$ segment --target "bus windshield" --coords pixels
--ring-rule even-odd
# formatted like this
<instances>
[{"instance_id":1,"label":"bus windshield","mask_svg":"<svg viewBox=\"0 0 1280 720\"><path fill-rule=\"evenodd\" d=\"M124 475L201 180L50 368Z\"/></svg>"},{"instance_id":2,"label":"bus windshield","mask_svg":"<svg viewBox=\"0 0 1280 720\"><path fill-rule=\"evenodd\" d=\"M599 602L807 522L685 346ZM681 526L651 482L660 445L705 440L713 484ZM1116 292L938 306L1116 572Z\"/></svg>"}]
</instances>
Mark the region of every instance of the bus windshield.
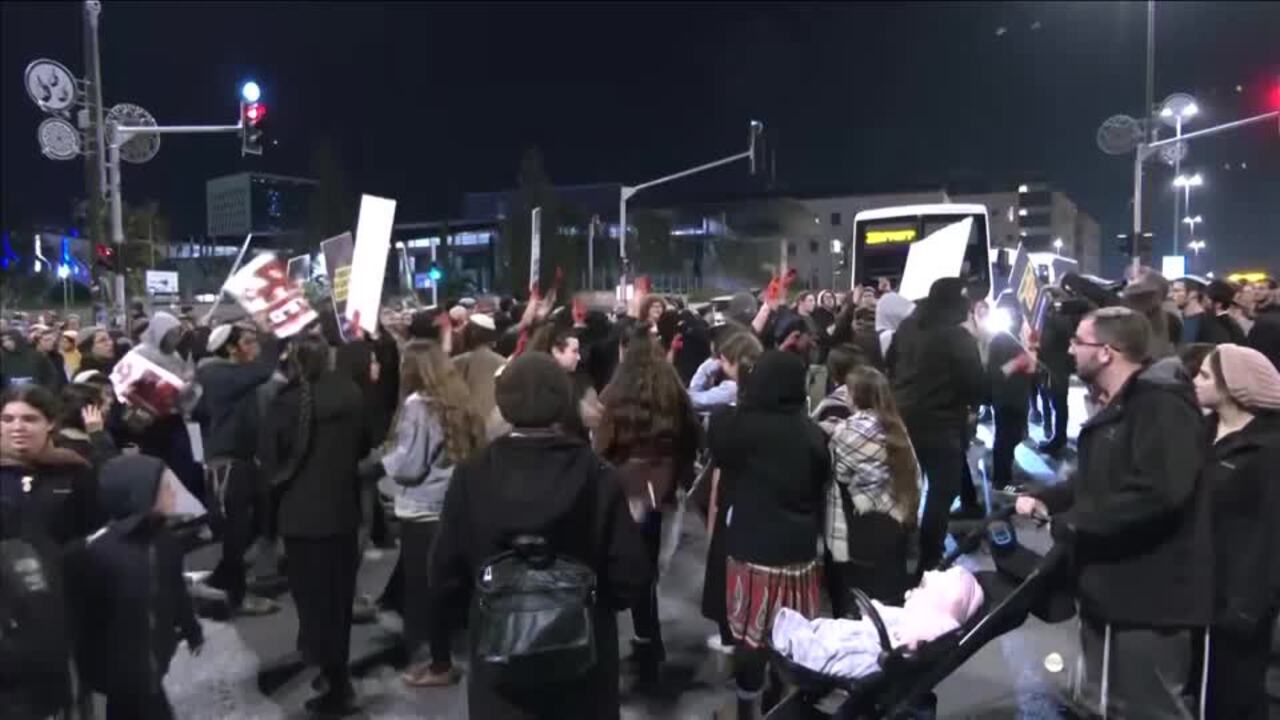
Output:
<instances>
[{"instance_id":1,"label":"bus windshield","mask_svg":"<svg viewBox=\"0 0 1280 720\"><path fill-rule=\"evenodd\" d=\"M981 206L943 206L923 208L902 207L902 215L888 209L859 213L855 218L854 258L852 279L854 285L876 285L879 278L888 278L895 288L900 286L911 245L942 229L967 218L973 219L960 275L974 291L981 291L984 296L990 292L991 284L990 254L986 208Z\"/></svg>"}]
</instances>

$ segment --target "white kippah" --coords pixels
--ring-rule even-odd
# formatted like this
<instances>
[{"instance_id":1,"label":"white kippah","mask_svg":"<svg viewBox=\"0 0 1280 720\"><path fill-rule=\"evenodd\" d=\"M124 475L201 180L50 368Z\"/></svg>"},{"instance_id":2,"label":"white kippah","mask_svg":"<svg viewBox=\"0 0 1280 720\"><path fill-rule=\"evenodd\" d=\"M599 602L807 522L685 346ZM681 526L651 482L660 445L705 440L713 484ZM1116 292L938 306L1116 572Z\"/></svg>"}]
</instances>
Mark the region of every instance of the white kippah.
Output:
<instances>
[{"instance_id":1,"label":"white kippah","mask_svg":"<svg viewBox=\"0 0 1280 720\"><path fill-rule=\"evenodd\" d=\"M103 375L99 370L88 370L80 372L74 376L73 381L75 383L84 383L97 376Z\"/></svg>"},{"instance_id":2,"label":"white kippah","mask_svg":"<svg viewBox=\"0 0 1280 720\"><path fill-rule=\"evenodd\" d=\"M216 353L227 341L230 335L232 327L230 324L218 325L213 329L209 337L206 348L209 353Z\"/></svg>"},{"instance_id":3,"label":"white kippah","mask_svg":"<svg viewBox=\"0 0 1280 720\"><path fill-rule=\"evenodd\" d=\"M486 314L479 313L470 315L469 322L487 330L494 331L496 330L496 326L492 316Z\"/></svg>"}]
</instances>

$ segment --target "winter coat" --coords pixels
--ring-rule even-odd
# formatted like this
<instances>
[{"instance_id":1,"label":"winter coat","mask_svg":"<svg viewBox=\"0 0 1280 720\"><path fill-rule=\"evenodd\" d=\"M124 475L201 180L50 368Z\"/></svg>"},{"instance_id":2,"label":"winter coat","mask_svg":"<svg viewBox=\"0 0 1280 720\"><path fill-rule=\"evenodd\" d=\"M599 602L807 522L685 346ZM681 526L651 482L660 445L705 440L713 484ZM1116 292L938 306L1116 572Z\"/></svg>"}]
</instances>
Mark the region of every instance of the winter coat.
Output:
<instances>
[{"instance_id":1,"label":"winter coat","mask_svg":"<svg viewBox=\"0 0 1280 720\"><path fill-rule=\"evenodd\" d=\"M1200 477L1206 453L1202 417L1195 403L1192 388L1176 357L1149 365L1133 376L1109 403L1083 425L1078 439L1079 465L1071 480L1037 494L1053 513L1068 511L1067 522L1076 528L1074 564L1081 614L1094 620L1147 628L1205 626L1212 617L1213 554L1208 486Z\"/></svg>"},{"instance_id":2,"label":"winter coat","mask_svg":"<svg viewBox=\"0 0 1280 720\"><path fill-rule=\"evenodd\" d=\"M1280 485L1277 481L1280 464L1280 414L1257 415L1244 429L1221 438L1214 444L1210 461L1205 466L1204 479L1212 499L1215 585L1215 623L1226 629L1252 629L1280 604L1280 530L1274 521L1280 514Z\"/></svg>"},{"instance_id":3,"label":"winter coat","mask_svg":"<svg viewBox=\"0 0 1280 720\"><path fill-rule=\"evenodd\" d=\"M805 378L806 368L802 359L787 352L767 351L743 380L743 394L740 406L712 416L707 437L714 461L721 471L719 506L728 516L727 553L739 561L778 567L814 560L825 506L825 492L830 476L831 463L824 432L806 415Z\"/></svg>"},{"instance_id":4,"label":"winter coat","mask_svg":"<svg viewBox=\"0 0 1280 720\"><path fill-rule=\"evenodd\" d=\"M925 325L918 310L903 322L895 335L886 357L886 363L895 398L905 423L913 438L929 436L936 433L954 437L957 441L964 436L970 408L982 404L987 396L987 380L975 338L960 324Z\"/></svg>"},{"instance_id":5,"label":"winter coat","mask_svg":"<svg viewBox=\"0 0 1280 720\"><path fill-rule=\"evenodd\" d=\"M302 389L299 383L288 384L274 399L265 422L260 454L263 476L274 482L281 493L278 512L278 531L282 537L320 538L355 533L361 518L357 465L369 450L369 430L364 418L360 391L351 380L332 372L326 372L313 383L310 437L305 450L299 445ZM302 454L291 477L283 477L295 454Z\"/></svg>"},{"instance_id":6,"label":"winter coat","mask_svg":"<svg viewBox=\"0 0 1280 720\"><path fill-rule=\"evenodd\" d=\"M181 635L192 646L199 646L204 638L183 579L183 552L160 518L151 515L164 464L155 458L140 455L119 457L107 463L100 474L102 507L111 521L87 538L84 548L68 556L69 596L78 616L77 660L81 676L88 687L106 694L137 694L158 692Z\"/></svg>"},{"instance_id":7,"label":"winter coat","mask_svg":"<svg viewBox=\"0 0 1280 720\"><path fill-rule=\"evenodd\" d=\"M849 562L851 549L849 524L858 520L847 516L847 510L856 515L880 514L890 517L902 527L909 521L914 522L914 508L908 508L897 502L893 494L887 435L883 422L874 412L858 411L845 419L831 421L823 428L831 433L829 445L832 457L832 481L827 492L827 510L825 515L824 542L835 562Z\"/></svg>"},{"instance_id":8,"label":"winter coat","mask_svg":"<svg viewBox=\"0 0 1280 720\"><path fill-rule=\"evenodd\" d=\"M491 347L486 345L455 357L452 362L468 386L472 408L480 418L489 419L497 407L495 398L496 378L499 371L506 363L506 359L494 351Z\"/></svg>"},{"instance_id":9,"label":"winter coat","mask_svg":"<svg viewBox=\"0 0 1280 720\"><path fill-rule=\"evenodd\" d=\"M471 717L499 720L506 718L538 718L607 720L619 717L619 667L616 613L646 597L653 579L638 525L631 518L614 472L578 439L548 432L527 434L517 433L503 437L458 466L447 494L430 570L430 586L442 594L442 607L467 608L475 576L487 559L508 549L508 542L518 534L536 534L548 539L551 550L584 563L596 571L597 593L594 621L598 660L596 666L582 679L570 685L547 686L527 695L505 694L484 670L475 670L468 679L468 704Z\"/></svg>"},{"instance_id":10,"label":"winter coat","mask_svg":"<svg viewBox=\"0 0 1280 720\"><path fill-rule=\"evenodd\" d=\"M0 453L0 539L21 538L29 542L42 554L57 555L64 545L91 532L102 523L97 501L97 483L89 463L75 452L50 445L29 461L20 461L8 451Z\"/></svg>"},{"instance_id":11,"label":"winter coat","mask_svg":"<svg viewBox=\"0 0 1280 720\"><path fill-rule=\"evenodd\" d=\"M1280 308L1273 308L1260 314L1248 336L1248 345L1263 353L1280 370Z\"/></svg>"},{"instance_id":12,"label":"winter coat","mask_svg":"<svg viewBox=\"0 0 1280 720\"><path fill-rule=\"evenodd\" d=\"M75 428L63 427L53 439L55 446L73 451L90 463L95 474L105 462L120 454L107 430L101 430L90 433Z\"/></svg>"},{"instance_id":13,"label":"winter coat","mask_svg":"<svg viewBox=\"0 0 1280 720\"><path fill-rule=\"evenodd\" d=\"M428 398L416 393L406 398L393 431L394 445L382 456L381 461L386 478L380 486L394 498L395 515L400 518L425 521L438 519L456 464L444 455L445 436L439 411Z\"/></svg>"},{"instance_id":14,"label":"winter coat","mask_svg":"<svg viewBox=\"0 0 1280 720\"><path fill-rule=\"evenodd\" d=\"M14 351L0 350L0 390L29 383L34 383L55 391L61 384L58 379L58 373L48 356L34 348L17 330L10 330L7 334L13 341L16 347Z\"/></svg>"},{"instance_id":15,"label":"winter coat","mask_svg":"<svg viewBox=\"0 0 1280 720\"><path fill-rule=\"evenodd\" d=\"M205 459L232 459L248 462L254 461L261 432L256 390L272 377L279 360L279 344L272 336L264 340L258 357L253 363L241 364L219 356L210 356L201 360L196 371L196 379L202 390L196 413L206 420L204 451Z\"/></svg>"}]
</instances>

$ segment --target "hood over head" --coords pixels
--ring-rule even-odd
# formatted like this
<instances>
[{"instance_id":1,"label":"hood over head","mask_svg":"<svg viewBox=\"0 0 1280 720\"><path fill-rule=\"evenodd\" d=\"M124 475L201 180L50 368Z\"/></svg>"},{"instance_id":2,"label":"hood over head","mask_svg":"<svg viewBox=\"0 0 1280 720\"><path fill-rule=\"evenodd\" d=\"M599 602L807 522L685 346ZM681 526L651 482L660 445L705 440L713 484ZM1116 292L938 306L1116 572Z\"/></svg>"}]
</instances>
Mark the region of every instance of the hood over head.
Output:
<instances>
[{"instance_id":1,"label":"hood over head","mask_svg":"<svg viewBox=\"0 0 1280 720\"><path fill-rule=\"evenodd\" d=\"M101 510L117 526L126 531L130 530L152 513L166 467L163 461L147 455L133 454L117 456L106 462L99 473L98 497Z\"/></svg>"},{"instance_id":2,"label":"hood over head","mask_svg":"<svg viewBox=\"0 0 1280 720\"><path fill-rule=\"evenodd\" d=\"M754 366L742 381L741 390L742 399L741 404L744 409L772 411L796 411L805 409L807 397L805 382L807 370L806 363L797 354L770 349L761 355Z\"/></svg>"},{"instance_id":3,"label":"hood over head","mask_svg":"<svg viewBox=\"0 0 1280 720\"><path fill-rule=\"evenodd\" d=\"M895 292L889 292L880 297L876 306L875 327L877 332L896 331L903 320L915 310L916 303Z\"/></svg>"},{"instance_id":4,"label":"hood over head","mask_svg":"<svg viewBox=\"0 0 1280 720\"><path fill-rule=\"evenodd\" d=\"M153 315L141 337L141 342L156 348L161 348L161 344L166 335L173 329L181 327L181 323L175 316L163 311L158 311Z\"/></svg>"}]
</instances>

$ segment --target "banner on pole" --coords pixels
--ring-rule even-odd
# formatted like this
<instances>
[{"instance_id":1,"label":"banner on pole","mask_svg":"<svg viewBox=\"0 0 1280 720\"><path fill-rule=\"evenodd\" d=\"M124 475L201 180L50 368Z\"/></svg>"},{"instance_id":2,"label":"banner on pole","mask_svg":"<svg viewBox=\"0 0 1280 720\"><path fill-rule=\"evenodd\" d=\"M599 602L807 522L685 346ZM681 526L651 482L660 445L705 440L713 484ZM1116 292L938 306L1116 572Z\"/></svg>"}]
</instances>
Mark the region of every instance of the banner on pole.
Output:
<instances>
[{"instance_id":1,"label":"banner on pole","mask_svg":"<svg viewBox=\"0 0 1280 720\"><path fill-rule=\"evenodd\" d=\"M300 287L291 282L284 263L273 254L265 253L257 256L232 277L226 286L227 292L232 295L248 314L256 318L263 313L272 333L281 338L292 336L317 319L318 315L306 300Z\"/></svg>"},{"instance_id":2,"label":"banner on pole","mask_svg":"<svg viewBox=\"0 0 1280 720\"><path fill-rule=\"evenodd\" d=\"M362 195L358 217L353 259L351 265L344 317L371 333L375 332L379 318L379 312L396 206L396 200L367 195Z\"/></svg>"},{"instance_id":3,"label":"banner on pole","mask_svg":"<svg viewBox=\"0 0 1280 720\"><path fill-rule=\"evenodd\" d=\"M533 289L539 280L539 274L541 243L541 207L536 207L532 210L531 217L531 235L529 287Z\"/></svg>"}]
</instances>

